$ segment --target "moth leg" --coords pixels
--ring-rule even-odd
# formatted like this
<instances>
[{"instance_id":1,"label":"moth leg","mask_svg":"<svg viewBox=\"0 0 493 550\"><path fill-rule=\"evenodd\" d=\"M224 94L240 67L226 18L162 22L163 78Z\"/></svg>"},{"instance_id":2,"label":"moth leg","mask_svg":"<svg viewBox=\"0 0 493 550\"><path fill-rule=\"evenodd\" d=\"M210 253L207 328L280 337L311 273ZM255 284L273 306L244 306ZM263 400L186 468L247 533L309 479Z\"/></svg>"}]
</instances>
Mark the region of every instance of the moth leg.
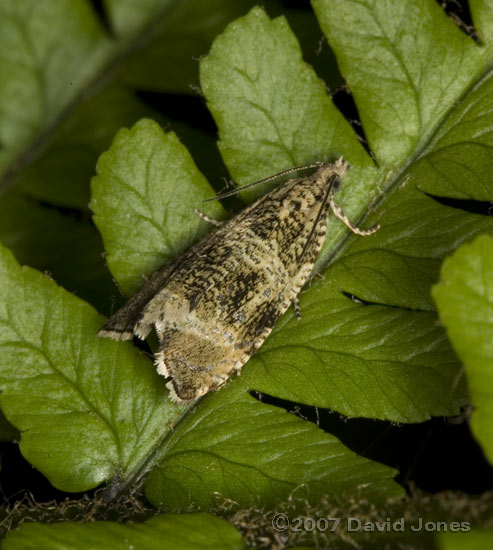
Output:
<instances>
[{"instance_id":1,"label":"moth leg","mask_svg":"<svg viewBox=\"0 0 493 550\"><path fill-rule=\"evenodd\" d=\"M222 225L223 222L211 218L199 210L195 208L195 213L202 219L207 222L213 225L218 226Z\"/></svg>"},{"instance_id":2,"label":"moth leg","mask_svg":"<svg viewBox=\"0 0 493 550\"><path fill-rule=\"evenodd\" d=\"M301 314L298 296L296 296L293 301L294 310L297 318L297 320L301 320Z\"/></svg>"},{"instance_id":3,"label":"moth leg","mask_svg":"<svg viewBox=\"0 0 493 550\"><path fill-rule=\"evenodd\" d=\"M233 368L234 372L239 376L241 375L241 371L243 364L245 364L248 360L251 357L249 356L244 356L241 361L236 362L236 363Z\"/></svg>"},{"instance_id":4,"label":"moth leg","mask_svg":"<svg viewBox=\"0 0 493 550\"><path fill-rule=\"evenodd\" d=\"M331 196L330 205L331 209L336 217L342 221L353 233L363 236L371 235L380 229L380 224L374 227L367 230L361 229L354 225L344 213L342 209L335 202Z\"/></svg>"}]
</instances>

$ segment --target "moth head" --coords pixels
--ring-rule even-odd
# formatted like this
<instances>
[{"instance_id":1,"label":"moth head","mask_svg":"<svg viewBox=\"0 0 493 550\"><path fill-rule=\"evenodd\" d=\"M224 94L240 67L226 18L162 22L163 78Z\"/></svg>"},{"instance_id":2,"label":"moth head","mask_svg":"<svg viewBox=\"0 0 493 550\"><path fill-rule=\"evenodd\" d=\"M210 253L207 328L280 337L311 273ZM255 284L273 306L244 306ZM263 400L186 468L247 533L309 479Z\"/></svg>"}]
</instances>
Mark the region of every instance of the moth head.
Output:
<instances>
[{"instance_id":1,"label":"moth head","mask_svg":"<svg viewBox=\"0 0 493 550\"><path fill-rule=\"evenodd\" d=\"M349 168L349 163L341 156L333 163L332 167L331 167L334 173L340 178L342 178L347 172Z\"/></svg>"}]
</instances>

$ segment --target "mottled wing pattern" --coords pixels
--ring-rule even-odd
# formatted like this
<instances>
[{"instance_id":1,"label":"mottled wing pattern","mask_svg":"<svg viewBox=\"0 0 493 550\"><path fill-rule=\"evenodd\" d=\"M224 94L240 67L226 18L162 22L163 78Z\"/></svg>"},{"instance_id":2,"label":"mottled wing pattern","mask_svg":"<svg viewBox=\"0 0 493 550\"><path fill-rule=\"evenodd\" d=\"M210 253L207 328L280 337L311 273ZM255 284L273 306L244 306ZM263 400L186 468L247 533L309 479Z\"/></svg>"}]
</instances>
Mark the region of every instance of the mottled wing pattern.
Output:
<instances>
[{"instance_id":1,"label":"mottled wing pattern","mask_svg":"<svg viewBox=\"0 0 493 550\"><path fill-rule=\"evenodd\" d=\"M239 372L240 368L260 346L307 281L325 237L328 215L331 205L333 184L346 170L346 164L339 160L336 164L322 166L311 177L289 181L269 193L210 234L152 277L144 286L101 330L101 334L120 339L130 338L134 334L144 339L154 325L161 343L156 357L157 371L171 379L168 385L173 400L192 400L223 384L234 371Z\"/></svg>"},{"instance_id":2,"label":"mottled wing pattern","mask_svg":"<svg viewBox=\"0 0 493 550\"><path fill-rule=\"evenodd\" d=\"M153 274L143 285L141 289L118 310L99 331L100 336L112 338L116 340L131 340L135 334L135 327L142 314L142 310L165 285L171 273L179 262L178 260L174 260Z\"/></svg>"},{"instance_id":3,"label":"mottled wing pattern","mask_svg":"<svg viewBox=\"0 0 493 550\"><path fill-rule=\"evenodd\" d=\"M330 185L325 180L317 185L311 180L292 180L288 184L272 192L229 222L198 248L193 255L188 255L174 271L162 292L151 301L143 311L143 321L154 319L160 340L160 350L156 357L159 372L172 378L169 386L174 397L183 400L192 399L224 383L233 371L237 371L260 346L296 296L309 276L325 236L329 203Z\"/></svg>"}]
</instances>

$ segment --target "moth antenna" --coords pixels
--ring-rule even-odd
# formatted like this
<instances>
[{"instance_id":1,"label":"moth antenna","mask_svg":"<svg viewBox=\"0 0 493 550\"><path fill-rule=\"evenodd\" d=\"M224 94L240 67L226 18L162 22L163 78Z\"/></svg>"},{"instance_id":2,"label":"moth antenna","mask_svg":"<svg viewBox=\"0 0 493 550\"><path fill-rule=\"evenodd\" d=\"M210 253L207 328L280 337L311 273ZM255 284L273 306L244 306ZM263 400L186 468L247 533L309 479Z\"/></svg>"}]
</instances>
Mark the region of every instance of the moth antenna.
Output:
<instances>
[{"instance_id":1,"label":"moth antenna","mask_svg":"<svg viewBox=\"0 0 493 550\"><path fill-rule=\"evenodd\" d=\"M214 197L205 200L202 202L208 202L225 198L235 195L243 191L268 182L278 178L298 171L303 170L314 168L318 168L327 164L327 163L320 161L308 164L294 167L287 169L275 174L270 176L235 189L234 190L218 194Z\"/></svg>"}]
</instances>

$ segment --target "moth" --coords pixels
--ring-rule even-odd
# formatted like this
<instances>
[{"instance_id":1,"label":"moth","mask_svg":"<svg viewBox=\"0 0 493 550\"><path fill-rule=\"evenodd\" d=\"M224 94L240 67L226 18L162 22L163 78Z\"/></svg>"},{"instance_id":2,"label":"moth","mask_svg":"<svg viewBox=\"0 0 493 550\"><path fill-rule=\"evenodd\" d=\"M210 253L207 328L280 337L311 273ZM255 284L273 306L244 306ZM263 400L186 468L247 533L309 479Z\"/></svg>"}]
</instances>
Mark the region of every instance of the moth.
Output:
<instances>
[{"instance_id":1,"label":"moth","mask_svg":"<svg viewBox=\"0 0 493 550\"><path fill-rule=\"evenodd\" d=\"M308 167L317 168L309 177L290 179L262 197L216 229L149 278L143 286L99 331L99 335L121 340L132 339L134 335L145 340L154 326L159 339L159 348L154 357L158 372L168 378L171 399L176 402L191 401L224 384L234 372L239 373L241 368L263 343L279 319L294 301L297 307L297 296L309 278L326 235L329 215L331 211L359 236L373 234L379 226L364 231L354 226L334 201L334 193L349 165L341 158L332 164L317 163ZM300 169L296 168L281 173L289 173Z\"/></svg>"}]
</instances>

